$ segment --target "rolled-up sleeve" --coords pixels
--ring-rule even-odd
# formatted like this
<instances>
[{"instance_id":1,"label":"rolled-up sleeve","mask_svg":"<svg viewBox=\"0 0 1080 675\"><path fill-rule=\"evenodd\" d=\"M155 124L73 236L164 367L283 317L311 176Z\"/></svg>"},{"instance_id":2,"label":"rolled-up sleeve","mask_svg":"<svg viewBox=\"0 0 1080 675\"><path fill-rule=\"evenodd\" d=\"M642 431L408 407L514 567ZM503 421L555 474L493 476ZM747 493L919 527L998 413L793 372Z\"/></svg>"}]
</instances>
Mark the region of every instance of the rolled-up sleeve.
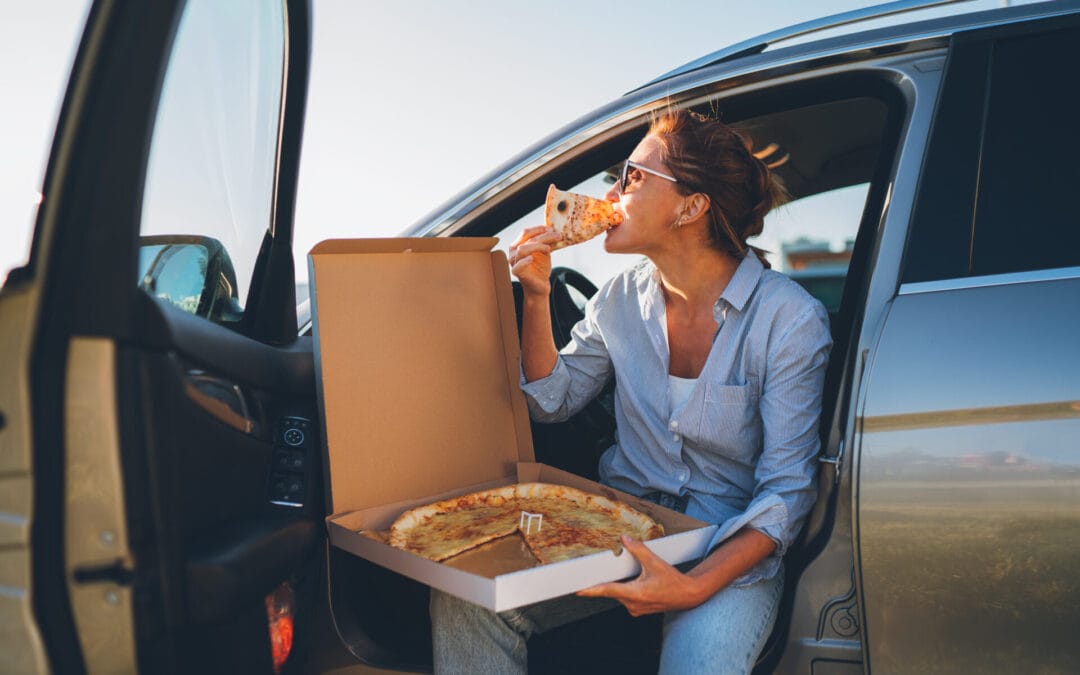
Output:
<instances>
[{"instance_id":1,"label":"rolled-up sleeve","mask_svg":"<svg viewBox=\"0 0 1080 675\"><path fill-rule=\"evenodd\" d=\"M527 383L522 369L520 376L521 389L526 396L531 419L545 423L563 421L584 408L601 390L613 374L612 362L602 335L596 323L597 296L586 305L585 317L573 327L570 341L561 351L553 371L546 377Z\"/></svg>"}]
</instances>

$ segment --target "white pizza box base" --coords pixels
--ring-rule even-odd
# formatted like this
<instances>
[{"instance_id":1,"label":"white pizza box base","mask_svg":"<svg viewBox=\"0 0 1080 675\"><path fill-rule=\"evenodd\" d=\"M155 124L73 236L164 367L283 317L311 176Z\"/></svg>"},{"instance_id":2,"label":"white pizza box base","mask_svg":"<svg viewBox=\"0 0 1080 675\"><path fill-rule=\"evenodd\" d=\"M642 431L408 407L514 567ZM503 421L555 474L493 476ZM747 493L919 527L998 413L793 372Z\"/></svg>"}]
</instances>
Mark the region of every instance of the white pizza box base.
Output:
<instances>
[{"instance_id":1,"label":"white pizza box base","mask_svg":"<svg viewBox=\"0 0 1080 675\"><path fill-rule=\"evenodd\" d=\"M571 593L594 584L634 576L639 567L631 555L606 552L553 564L503 572L483 558L500 556L485 551L473 556L474 570L455 567L460 557L440 564L391 547L370 535L386 529L403 510L440 499L515 482L552 482L620 498L657 519L669 534L646 544L669 563L699 559L717 528L535 461L526 403L519 385L519 351L512 291L505 254L492 250L495 238L330 240L314 246L309 256L314 321L316 372L325 454L328 524L331 544L419 581L498 611Z\"/></svg>"},{"instance_id":2,"label":"white pizza box base","mask_svg":"<svg viewBox=\"0 0 1080 675\"><path fill-rule=\"evenodd\" d=\"M396 504L348 513L337 514L328 518L330 544L432 587L457 596L494 611L502 611L569 594L599 583L629 578L639 573L640 567L632 555L624 551L619 554L604 552L556 563L498 572L499 563L484 565L482 560L473 560L473 570L461 569L446 563L439 563L393 547L367 535L364 531L383 532L405 510L442 499L518 482L540 482L565 485L620 500L646 513L665 526L666 536L646 542L646 546L670 563L676 564L702 558L716 527L547 465L520 463L515 477ZM513 544L517 535L504 538Z\"/></svg>"}]
</instances>

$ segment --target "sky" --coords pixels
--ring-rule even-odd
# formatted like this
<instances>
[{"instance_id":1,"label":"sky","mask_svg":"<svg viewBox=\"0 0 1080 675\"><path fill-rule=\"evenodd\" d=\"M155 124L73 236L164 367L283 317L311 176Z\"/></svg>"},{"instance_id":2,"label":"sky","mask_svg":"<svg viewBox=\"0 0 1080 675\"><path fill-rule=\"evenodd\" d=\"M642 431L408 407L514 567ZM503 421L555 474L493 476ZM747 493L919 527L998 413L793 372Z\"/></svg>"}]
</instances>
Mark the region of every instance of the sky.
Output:
<instances>
[{"instance_id":1,"label":"sky","mask_svg":"<svg viewBox=\"0 0 1080 675\"><path fill-rule=\"evenodd\" d=\"M315 242L332 237L394 236L491 169L554 130L682 63L742 40L806 20L875 4L857 0L780 0L689 2L594 2L587 0L411 0L313 0L314 26L312 68L297 201L295 249L299 260ZM0 86L5 102L0 137L0 274L26 260L45 164L63 89L89 4L86 0L40 0L8 7L0 27ZM973 0L929 11L926 16L1000 7L1004 0Z\"/></svg>"}]
</instances>

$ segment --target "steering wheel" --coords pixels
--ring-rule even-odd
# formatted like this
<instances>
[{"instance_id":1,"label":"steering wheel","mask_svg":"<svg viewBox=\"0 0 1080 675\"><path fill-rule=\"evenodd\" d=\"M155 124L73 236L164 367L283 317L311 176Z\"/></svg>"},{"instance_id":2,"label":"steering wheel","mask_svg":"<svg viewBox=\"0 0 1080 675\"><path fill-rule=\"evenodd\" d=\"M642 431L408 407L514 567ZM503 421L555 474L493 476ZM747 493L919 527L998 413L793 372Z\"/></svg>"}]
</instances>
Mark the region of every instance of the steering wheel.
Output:
<instances>
[{"instance_id":1,"label":"steering wheel","mask_svg":"<svg viewBox=\"0 0 1080 675\"><path fill-rule=\"evenodd\" d=\"M584 317L584 303L598 291L596 286L582 274L570 268L562 267L554 267L550 273L551 292L549 301L551 312L553 335L557 348L560 349L568 343L573 326ZM576 291L584 300L579 301L572 291Z\"/></svg>"}]
</instances>

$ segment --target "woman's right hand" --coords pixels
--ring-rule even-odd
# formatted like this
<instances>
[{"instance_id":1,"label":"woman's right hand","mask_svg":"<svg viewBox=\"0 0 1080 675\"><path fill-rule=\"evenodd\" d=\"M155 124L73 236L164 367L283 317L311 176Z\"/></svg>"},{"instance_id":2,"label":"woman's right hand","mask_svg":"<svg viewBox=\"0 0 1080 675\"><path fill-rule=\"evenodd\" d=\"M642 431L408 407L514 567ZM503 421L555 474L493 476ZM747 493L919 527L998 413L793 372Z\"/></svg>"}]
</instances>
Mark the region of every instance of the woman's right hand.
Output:
<instances>
[{"instance_id":1,"label":"woman's right hand","mask_svg":"<svg viewBox=\"0 0 1080 675\"><path fill-rule=\"evenodd\" d=\"M520 282L525 294L547 297L550 292L550 275L552 267L550 257L552 244L560 240L561 236L553 229L543 226L538 226L524 229L517 240L509 247L509 260L511 271Z\"/></svg>"}]
</instances>

